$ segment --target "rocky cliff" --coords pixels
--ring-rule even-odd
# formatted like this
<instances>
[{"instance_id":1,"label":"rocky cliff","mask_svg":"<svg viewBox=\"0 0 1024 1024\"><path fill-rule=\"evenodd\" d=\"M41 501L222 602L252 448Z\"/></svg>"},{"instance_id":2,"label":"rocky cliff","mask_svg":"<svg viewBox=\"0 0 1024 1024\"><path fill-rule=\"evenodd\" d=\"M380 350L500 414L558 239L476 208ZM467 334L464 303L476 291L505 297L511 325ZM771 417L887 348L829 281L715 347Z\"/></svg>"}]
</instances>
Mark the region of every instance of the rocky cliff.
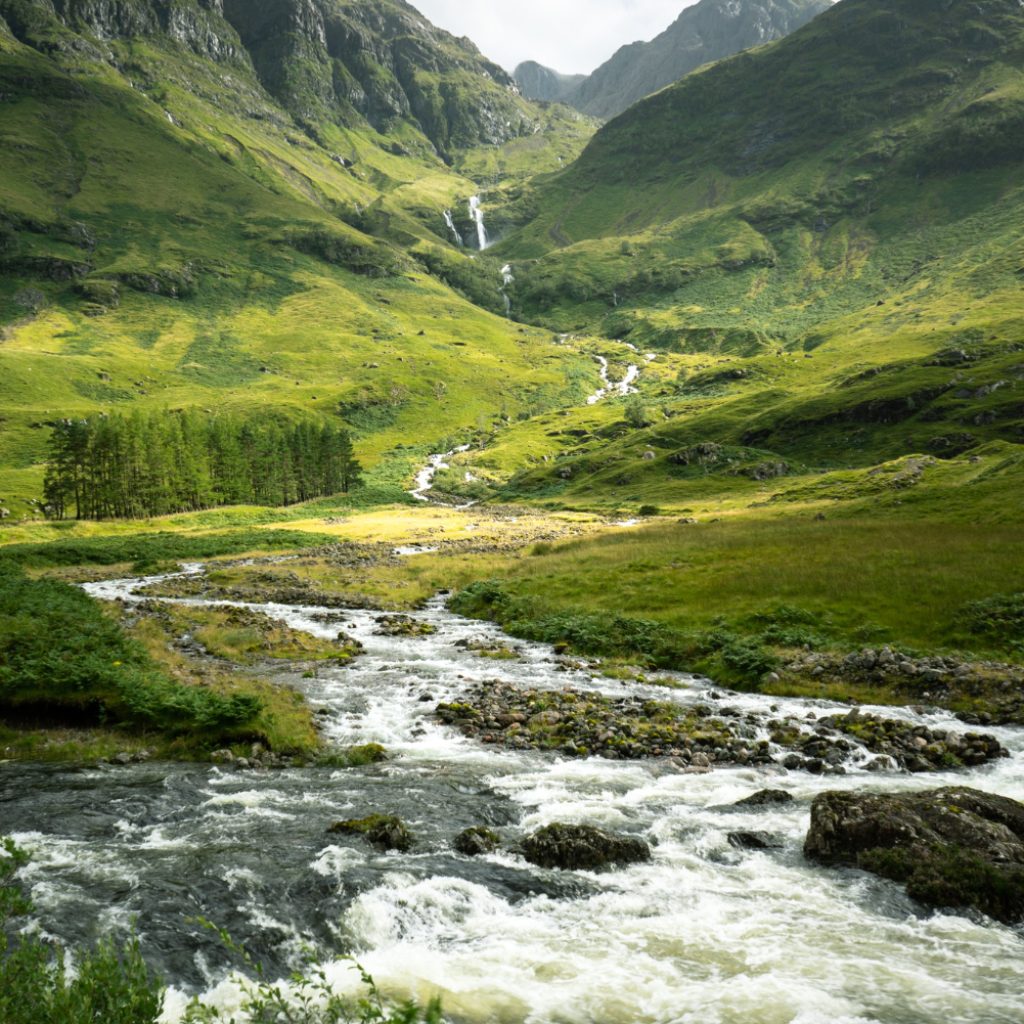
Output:
<instances>
[{"instance_id":1,"label":"rocky cliff","mask_svg":"<svg viewBox=\"0 0 1024 1024\"><path fill-rule=\"evenodd\" d=\"M530 99L549 102L562 102L587 79L585 75L566 75L533 61L528 61L518 65L513 73L513 77L523 94Z\"/></svg>"},{"instance_id":2,"label":"rocky cliff","mask_svg":"<svg viewBox=\"0 0 1024 1024\"><path fill-rule=\"evenodd\" d=\"M446 159L456 150L483 144L499 144L534 131L534 113L506 72L483 57L472 43L435 28L403 0L35 0L0 0L0 14L18 39L46 52L58 49L95 57L109 57L111 43L143 37L162 37L221 63L236 62L253 66L263 86L301 123L311 129L330 123L351 127L367 123L381 133L392 133L404 122L412 122Z\"/></svg>"}]
</instances>

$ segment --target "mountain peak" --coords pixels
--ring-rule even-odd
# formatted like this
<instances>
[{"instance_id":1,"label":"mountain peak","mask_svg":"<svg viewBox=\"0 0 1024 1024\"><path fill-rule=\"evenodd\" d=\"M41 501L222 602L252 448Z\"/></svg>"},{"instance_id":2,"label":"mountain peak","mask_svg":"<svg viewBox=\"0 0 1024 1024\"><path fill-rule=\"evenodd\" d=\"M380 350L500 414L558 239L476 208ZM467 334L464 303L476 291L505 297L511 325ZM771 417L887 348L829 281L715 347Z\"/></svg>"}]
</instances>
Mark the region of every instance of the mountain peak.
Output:
<instances>
[{"instance_id":1,"label":"mountain peak","mask_svg":"<svg viewBox=\"0 0 1024 1024\"><path fill-rule=\"evenodd\" d=\"M609 60L564 97L565 101L587 114L610 119L641 99L673 83L700 66L788 35L833 5L834 0L700 0L698 4L685 8L672 25L652 41L631 43L623 47Z\"/></svg>"}]
</instances>

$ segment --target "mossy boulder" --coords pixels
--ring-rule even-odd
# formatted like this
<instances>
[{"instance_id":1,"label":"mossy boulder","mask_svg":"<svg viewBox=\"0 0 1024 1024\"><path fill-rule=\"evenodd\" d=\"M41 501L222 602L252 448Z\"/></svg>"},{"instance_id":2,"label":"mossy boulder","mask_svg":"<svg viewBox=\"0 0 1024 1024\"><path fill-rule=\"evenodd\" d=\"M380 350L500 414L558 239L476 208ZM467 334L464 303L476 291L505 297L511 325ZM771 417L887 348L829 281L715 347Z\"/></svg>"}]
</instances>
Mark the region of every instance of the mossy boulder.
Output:
<instances>
[{"instance_id":1,"label":"mossy boulder","mask_svg":"<svg viewBox=\"0 0 1024 1024\"><path fill-rule=\"evenodd\" d=\"M530 835L523 843L523 851L527 861L539 867L569 870L598 870L615 865L622 866L650 861L651 849L647 842L639 838L614 834L589 826L562 824L552 824Z\"/></svg>"},{"instance_id":2,"label":"mossy boulder","mask_svg":"<svg viewBox=\"0 0 1024 1024\"><path fill-rule=\"evenodd\" d=\"M888 795L828 792L817 797L812 807L811 825L804 848L807 857L825 865L857 867L906 885L909 896L928 906L955 909L974 909L1005 923L1024 922L1024 805L1011 799L966 788L948 788L913 794Z\"/></svg>"},{"instance_id":3,"label":"mossy boulder","mask_svg":"<svg viewBox=\"0 0 1024 1024\"><path fill-rule=\"evenodd\" d=\"M413 834L405 822L397 816L374 814L361 819L352 819L336 823L328 830L330 834L351 835L360 835L377 848L383 851L391 851L406 852L412 847L414 840Z\"/></svg>"},{"instance_id":4,"label":"mossy boulder","mask_svg":"<svg viewBox=\"0 0 1024 1024\"><path fill-rule=\"evenodd\" d=\"M454 841L454 849L463 855L472 857L484 855L495 851L500 844L500 837L491 830L484 827L471 827L460 833Z\"/></svg>"}]
</instances>

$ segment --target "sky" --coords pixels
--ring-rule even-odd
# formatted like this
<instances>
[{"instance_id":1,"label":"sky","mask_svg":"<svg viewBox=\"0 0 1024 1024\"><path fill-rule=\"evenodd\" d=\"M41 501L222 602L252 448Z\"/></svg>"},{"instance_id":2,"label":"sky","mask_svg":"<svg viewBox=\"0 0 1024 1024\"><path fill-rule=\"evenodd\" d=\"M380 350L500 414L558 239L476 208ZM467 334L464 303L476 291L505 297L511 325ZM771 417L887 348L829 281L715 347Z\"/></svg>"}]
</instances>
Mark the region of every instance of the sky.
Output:
<instances>
[{"instance_id":1,"label":"sky","mask_svg":"<svg viewBox=\"0 0 1024 1024\"><path fill-rule=\"evenodd\" d=\"M640 40L650 40L672 23L682 10L697 0L409 0L412 4L434 23L458 36L469 36L485 55L510 71L521 61L533 60L564 73L590 73L611 56L621 45Z\"/></svg>"}]
</instances>

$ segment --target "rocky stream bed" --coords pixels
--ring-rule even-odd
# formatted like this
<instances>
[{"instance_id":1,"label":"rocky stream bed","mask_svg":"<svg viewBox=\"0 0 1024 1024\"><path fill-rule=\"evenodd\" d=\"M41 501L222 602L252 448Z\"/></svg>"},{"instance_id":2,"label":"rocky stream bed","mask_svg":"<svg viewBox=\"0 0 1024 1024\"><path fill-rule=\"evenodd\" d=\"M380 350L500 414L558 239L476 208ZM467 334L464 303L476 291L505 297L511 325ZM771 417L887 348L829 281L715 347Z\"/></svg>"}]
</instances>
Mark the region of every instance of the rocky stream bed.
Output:
<instances>
[{"instance_id":1,"label":"rocky stream bed","mask_svg":"<svg viewBox=\"0 0 1024 1024\"><path fill-rule=\"evenodd\" d=\"M1024 799L1024 729L994 726L983 733L936 708L866 708L725 692L704 679L674 676L674 688L610 680L542 645L510 641L496 627L452 616L440 600L396 620L374 610L235 600L234 604L326 641L343 630L360 652L350 663L326 665L311 678L287 677L313 704L332 749L379 744L385 753L350 768L343 759L299 768L261 755L200 765L132 763L69 768L5 764L0 772L2 826L35 854L28 874L40 929L73 942L138 929L145 953L174 983L165 1019L176 1022L191 991L203 991L229 1013L239 999L232 958L195 920L201 916L227 928L275 976L285 976L308 945L318 948L331 984L354 992L359 982L345 957L354 953L387 993L441 993L451 1022L558 1024L697 1021L867 1024L1018 1023L1024 968L1015 904L963 898L956 913L927 907L951 869L936 852L951 837L985 834L982 852L1013 893L1020 835L1004 806ZM143 600L203 605L206 596L157 598L170 581L153 579L90 584L94 596L133 604ZM871 851L899 847L889 821L914 835L913 860L935 866L930 874ZM959 834L942 823L958 813ZM850 830L875 844L857 847Z\"/></svg>"}]
</instances>

